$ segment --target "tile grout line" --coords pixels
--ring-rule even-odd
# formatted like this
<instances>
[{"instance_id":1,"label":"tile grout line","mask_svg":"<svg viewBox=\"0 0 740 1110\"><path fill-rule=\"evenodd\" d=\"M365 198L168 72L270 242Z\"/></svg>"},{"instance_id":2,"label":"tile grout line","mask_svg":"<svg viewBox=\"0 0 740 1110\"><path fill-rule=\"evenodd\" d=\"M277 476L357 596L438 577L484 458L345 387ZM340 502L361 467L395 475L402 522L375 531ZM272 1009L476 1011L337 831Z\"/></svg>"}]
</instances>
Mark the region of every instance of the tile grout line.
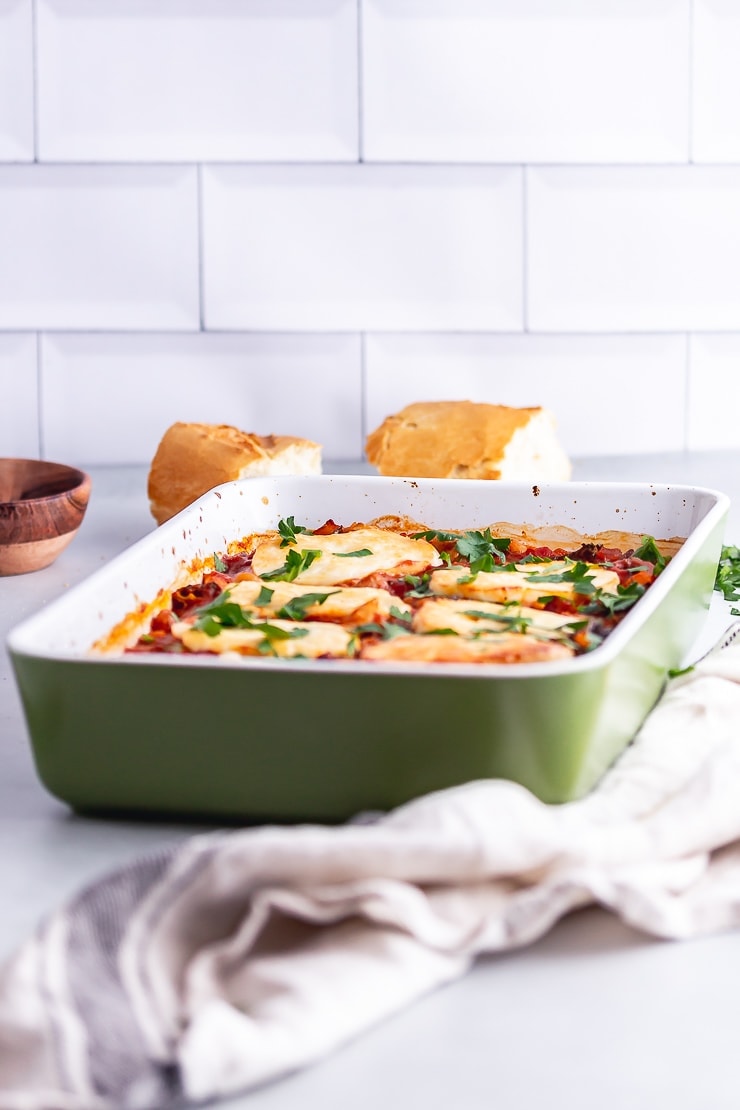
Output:
<instances>
[{"instance_id":1,"label":"tile grout line","mask_svg":"<svg viewBox=\"0 0 740 1110\"><path fill-rule=\"evenodd\" d=\"M198 293L199 315L199 329L201 333L206 331L205 318L204 260L203 211L203 184L202 180L203 164L199 162L196 166L196 228L198 259Z\"/></svg>"},{"instance_id":2,"label":"tile grout line","mask_svg":"<svg viewBox=\"0 0 740 1110\"><path fill-rule=\"evenodd\" d=\"M689 8L688 17L689 23L688 46L688 56L687 63L688 67L687 110L687 160L689 165L694 165L694 115L693 111L694 97L694 39L696 22L695 17L695 7L694 0L689 0Z\"/></svg>"},{"instance_id":3,"label":"tile grout line","mask_svg":"<svg viewBox=\"0 0 740 1110\"><path fill-rule=\"evenodd\" d=\"M366 347L367 333L361 330L360 335L360 434L359 457L364 458L364 445L368 430L367 415L368 402L367 393L367 380Z\"/></svg>"},{"instance_id":4,"label":"tile grout line","mask_svg":"<svg viewBox=\"0 0 740 1110\"><path fill-rule=\"evenodd\" d=\"M33 147L33 160L37 165L39 161L39 147L38 134L39 130L38 111L38 35L37 0L31 0L31 36L32 90L32 125Z\"/></svg>"},{"instance_id":5,"label":"tile grout line","mask_svg":"<svg viewBox=\"0 0 740 1110\"><path fill-rule=\"evenodd\" d=\"M690 425L691 385L691 365L692 343L692 333L686 331L685 338L684 391L683 389L684 399L683 442L684 451L689 451Z\"/></svg>"},{"instance_id":6,"label":"tile grout line","mask_svg":"<svg viewBox=\"0 0 740 1110\"><path fill-rule=\"evenodd\" d=\"M528 249L529 215L528 204L529 200L528 187L528 166L523 164L522 169L522 331L526 334L530 333L529 320L529 306L528 299L529 277L529 260Z\"/></svg>"},{"instance_id":7,"label":"tile grout line","mask_svg":"<svg viewBox=\"0 0 740 1110\"><path fill-rule=\"evenodd\" d=\"M43 418L43 372L42 341L42 331L36 331L36 347L37 367L36 372L37 394L36 402L37 416L37 433L39 457L44 459L45 449L45 440Z\"/></svg>"},{"instance_id":8,"label":"tile grout line","mask_svg":"<svg viewBox=\"0 0 740 1110\"><path fill-rule=\"evenodd\" d=\"M362 163L364 159L364 81L363 58L363 0L356 0L357 6L357 29L356 48L357 70L357 142L358 162Z\"/></svg>"}]
</instances>

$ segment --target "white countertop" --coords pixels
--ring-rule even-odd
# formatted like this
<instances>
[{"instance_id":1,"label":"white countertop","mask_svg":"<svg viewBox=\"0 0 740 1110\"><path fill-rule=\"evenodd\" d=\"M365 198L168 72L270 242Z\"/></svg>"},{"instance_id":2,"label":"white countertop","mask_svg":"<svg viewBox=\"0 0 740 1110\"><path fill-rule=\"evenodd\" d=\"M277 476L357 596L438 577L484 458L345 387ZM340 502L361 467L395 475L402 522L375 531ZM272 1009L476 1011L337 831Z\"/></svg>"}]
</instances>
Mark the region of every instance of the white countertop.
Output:
<instances>
[{"instance_id":1,"label":"white countertop","mask_svg":"<svg viewBox=\"0 0 740 1110\"><path fill-rule=\"evenodd\" d=\"M321 1106L324 1110L423 1107L427 1110L630 1110L737 1110L737 1002L734 969L740 961L740 936L736 933L687 942L655 941L624 926L605 911L586 908L561 921L544 939L521 951L482 959L465 979L438 991L310 1069L221 1106L268 1110ZM195 826L93 819L76 816L46 793L36 776L14 679L4 647L0 656L0 889L3 893L0 920L0 959L13 951L47 912L90 880L148 848L193 833ZM92 469L93 495L81 532L53 566L34 574L0 579L0 635L83 578L155 526L148 512L145 467ZM580 480L673 482L723 489L732 499L726 541L740 542L740 452L579 460L573 476ZM725 605L715 607L697 651L714 636L714 624L725 619Z\"/></svg>"}]
</instances>

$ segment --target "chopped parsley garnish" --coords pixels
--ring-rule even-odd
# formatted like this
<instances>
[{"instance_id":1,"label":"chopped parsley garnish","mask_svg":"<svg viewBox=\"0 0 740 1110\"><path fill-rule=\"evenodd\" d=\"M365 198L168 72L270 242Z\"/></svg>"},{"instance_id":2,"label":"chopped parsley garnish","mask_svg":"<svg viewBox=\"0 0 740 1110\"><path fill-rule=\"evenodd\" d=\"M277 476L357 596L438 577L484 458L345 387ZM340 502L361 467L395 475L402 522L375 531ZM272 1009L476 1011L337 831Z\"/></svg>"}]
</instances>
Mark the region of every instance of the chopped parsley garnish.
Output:
<instances>
[{"instance_id":1,"label":"chopped parsley garnish","mask_svg":"<svg viewBox=\"0 0 740 1110\"><path fill-rule=\"evenodd\" d=\"M733 545L727 545L722 547L714 585L714 589L722 594L725 600L729 602L735 602L740 601L740 548ZM740 610L734 606L730 611L733 616L740 616Z\"/></svg>"},{"instance_id":2,"label":"chopped parsley garnish","mask_svg":"<svg viewBox=\"0 0 740 1110\"><path fill-rule=\"evenodd\" d=\"M374 554L369 548L363 548L348 552L333 552L331 553L337 557L343 558L364 557Z\"/></svg>"},{"instance_id":3,"label":"chopped parsley garnish","mask_svg":"<svg viewBox=\"0 0 740 1110\"><path fill-rule=\"evenodd\" d=\"M277 627L273 625L266 624L256 626L256 630L263 632L263 640L259 643L258 648L259 653L264 655L271 654L276 654L272 646L275 641L282 640L294 640L303 638L309 635L309 630L305 628L295 628L288 630Z\"/></svg>"},{"instance_id":4,"label":"chopped parsley garnish","mask_svg":"<svg viewBox=\"0 0 740 1110\"><path fill-rule=\"evenodd\" d=\"M296 542L296 536L299 534L313 534L306 528L295 524L294 516L291 516L278 522L278 532L282 538L280 547L283 547Z\"/></svg>"},{"instance_id":5,"label":"chopped parsley garnish","mask_svg":"<svg viewBox=\"0 0 740 1110\"><path fill-rule=\"evenodd\" d=\"M543 574L527 575L526 581L536 583L546 582L569 583L573 584L576 593L583 595L593 595L596 591L594 584L594 575L589 573L591 569L587 563L577 562L568 569L550 574Z\"/></svg>"},{"instance_id":6,"label":"chopped parsley garnish","mask_svg":"<svg viewBox=\"0 0 740 1110\"><path fill-rule=\"evenodd\" d=\"M382 622L368 622L358 626L354 630L356 635L364 634L377 636L384 640L391 639L402 634L410 633L413 616L412 612L399 609L395 606L390 606L389 620Z\"/></svg>"},{"instance_id":7,"label":"chopped parsley garnish","mask_svg":"<svg viewBox=\"0 0 740 1110\"><path fill-rule=\"evenodd\" d=\"M470 562L470 572L473 576L482 571L487 572L493 571L496 567L505 564L505 554L509 547L511 542L509 538L500 538L491 536L490 527L483 531L467 531L457 540L456 547L460 555Z\"/></svg>"},{"instance_id":8,"label":"chopped parsley garnish","mask_svg":"<svg viewBox=\"0 0 740 1110\"><path fill-rule=\"evenodd\" d=\"M264 580L277 581L293 581L301 573L309 568L316 558L321 557L322 551L314 549L308 549L302 552L295 550L288 551L285 564L269 572L264 572L261 576Z\"/></svg>"},{"instance_id":9,"label":"chopped parsley garnish","mask_svg":"<svg viewBox=\"0 0 740 1110\"><path fill-rule=\"evenodd\" d=\"M682 668L670 668L667 673L669 678L673 679L690 673L695 670L695 665L691 664Z\"/></svg>"},{"instance_id":10,"label":"chopped parsley garnish","mask_svg":"<svg viewBox=\"0 0 740 1110\"><path fill-rule=\"evenodd\" d=\"M309 608L315 605L322 605L331 594L339 591L332 591L328 593L308 593L295 597L289 601L277 611L277 616L287 620L303 621L306 617L306 613Z\"/></svg>"},{"instance_id":11,"label":"chopped parsley garnish","mask_svg":"<svg viewBox=\"0 0 740 1110\"><path fill-rule=\"evenodd\" d=\"M412 612L398 609L396 606L391 606L389 614L392 619L401 623L408 627L411 626L413 616Z\"/></svg>"},{"instance_id":12,"label":"chopped parsley garnish","mask_svg":"<svg viewBox=\"0 0 740 1110\"><path fill-rule=\"evenodd\" d=\"M656 542L652 536L644 536L641 544L634 552L635 557L654 564L655 568L655 575L659 574L667 564L667 560L658 549Z\"/></svg>"},{"instance_id":13,"label":"chopped parsley garnish","mask_svg":"<svg viewBox=\"0 0 740 1110\"><path fill-rule=\"evenodd\" d=\"M561 624L553 631L568 631L572 633L585 630L588 626L588 621L584 619L575 619L575 620Z\"/></svg>"},{"instance_id":14,"label":"chopped parsley garnish","mask_svg":"<svg viewBox=\"0 0 740 1110\"><path fill-rule=\"evenodd\" d=\"M256 621L238 604L229 600L229 593L226 591L212 602L196 611L196 617L193 627L211 637L217 636L225 629L242 629L261 632L267 640L297 638L308 634L306 629L287 630L263 621Z\"/></svg>"},{"instance_id":15,"label":"chopped parsley garnish","mask_svg":"<svg viewBox=\"0 0 740 1110\"><path fill-rule=\"evenodd\" d=\"M242 606L234 600L240 592L230 588L241 579L254 579L251 549L243 555L213 553L213 568L229 579L224 590L207 576L188 592L187 607L173 603L138 641L141 651L203 651L202 643L185 646L171 620L192 622L191 627L212 638L229 629L248 631L251 635L224 639L223 645L248 654L287 654L283 641L309 636L312 618L345 627L349 645L338 654L399 658L410 654L393 647L382 653L370 640L391 640L399 636L455 636L468 641L499 641L513 635L551 642L556 655L562 643L574 654L590 651L602 642L628 609L636 603L668 562L652 536L643 536L636 551L602 551L613 560L599 559L600 549L590 542L567 554L540 545L524 553L516 538L493 536L490 527L477 530L398 532L404 536L433 543L438 553L422 573L403 575L392 567L377 575L378 591L385 590L385 606L368 608L371 620L355 626L358 615L318 611L329 597L342 591L326 573L327 585L291 589L297 596L276 604L274 582L294 582L322 555L330 552L331 542L320 550L309 547L313 533L290 516L280 521L269 538L273 552L278 538L286 562L260 575L249 590L257 596ZM458 598L454 608L469 620L455 629L453 617L436 617L441 626L416 633L418 606L436 596L431 587L433 571L441 562L456 569L441 598ZM723 547L714 588L737 607L731 612L740 617L740 547ZM490 598L496 595L479 579L480 589L460 588L481 574L504 584L499 592L513 598L491 606ZM532 605L561 615L558 620L540 619L529 607L523 609L518 587L525 585L528 593L537 595ZM621 584L607 590L598 586L600 569L595 562L616 568ZM353 550L331 552L338 558L361 559L375 554L368 546ZM336 545L351 546L343 528L327 526L319 531L322 537L341 532ZM522 575L518 584L495 576L503 573ZM560 583L570 588L547 594L548 583ZM425 653L444 657L450 652Z\"/></svg>"},{"instance_id":16,"label":"chopped parsley garnish","mask_svg":"<svg viewBox=\"0 0 740 1110\"><path fill-rule=\"evenodd\" d=\"M412 539L423 539L429 542L437 541L443 543L456 542L459 538L459 533L455 533L436 530L428 530L417 533L410 534Z\"/></svg>"},{"instance_id":17,"label":"chopped parsley garnish","mask_svg":"<svg viewBox=\"0 0 740 1110\"><path fill-rule=\"evenodd\" d=\"M195 610L194 628L205 633L210 636L218 635L224 628L252 628L252 622L240 605L229 600L229 592L225 591L213 601Z\"/></svg>"},{"instance_id":18,"label":"chopped parsley garnish","mask_svg":"<svg viewBox=\"0 0 740 1110\"><path fill-rule=\"evenodd\" d=\"M254 600L253 604L258 607L263 607L269 604L275 591L265 586L261 586L260 592Z\"/></svg>"},{"instance_id":19,"label":"chopped parsley garnish","mask_svg":"<svg viewBox=\"0 0 740 1110\"><path fill-rule=\"evenodd\" d=\"M420 576L416 575L406 575L403 580L405 584L409 585L413 588L405 595L410 598L416 598L418 599L427 597L431 595L430 582L430 576L427 572Z\"/></svg>"},{"instance_id":20,"label":"chopped parsley garnish","mask_svg":"<svg viewBox=\"0 0 740 1110\"><path fill-rule=\"evenodd\" d=\"M487 611L470 609L472 610L464 610L464 615L477 620L493 621L502 625L508 630L514 632L527 632L533 620L519 614L515 615L500 613L492 613Z\"/></svg>"},{"instance_id":21,"label":"chopped parsley garnish","mask_svg":"<svg viewBox=\"0 0 740 1110\"><path fill-rule=\"evenodd\" d=\"M616 595L597 589L594 599L597 607L602 606L610 615L622 612L632 607L635 603L645 592L645 586L638 583L633 583L627 586L617 585ZM584 608L586 612L592 612L592 605Z\"/></svg>"},{"instance_id":22,"label":"chopped parsley garnish","mask_svg":"<svg viewBox=\"0 0 740 1110\"><path fill-rule=\"evenodd\" d=\"M379 637L384 640L391 639L399 635L406 634L410 631L407 626L390 622L383 623L377 622L368 622L358 626L354 629L355 635L374 635Z\"/></svg>"}]
</instances>

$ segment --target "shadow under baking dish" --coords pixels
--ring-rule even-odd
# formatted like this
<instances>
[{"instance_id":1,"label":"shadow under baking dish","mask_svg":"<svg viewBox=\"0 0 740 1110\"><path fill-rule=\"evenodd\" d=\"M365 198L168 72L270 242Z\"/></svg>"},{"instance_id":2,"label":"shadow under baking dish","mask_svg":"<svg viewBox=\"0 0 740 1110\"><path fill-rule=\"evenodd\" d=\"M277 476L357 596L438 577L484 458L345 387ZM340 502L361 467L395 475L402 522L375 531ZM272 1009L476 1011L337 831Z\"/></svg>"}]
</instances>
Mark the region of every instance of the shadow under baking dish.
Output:
<instances>
[{"instance_id":1,"label":"shadow under baking dish","mask_svg":"<svg viewBox=\"0 0 740 1110\"><path fill-rule=\"evenodd\" d=\"M37 771L48 790L76 810L238 821L340 821L366 810L388 810L421 794L480 778L505 778L520 783L546 802L559 803L585 795L624 749L659 696L669 670L680 665L703 624L710 603L729 501L718 491L682 486L572 482L535 487L519 483L339 476L246 479L213 490L10 634L8 646L26 717ZM89 647L123 617L173 583L184 565L224 549L243 534L270 529L287 516L312 529L330 517L339 522L366 521L393 513L439 529L480 528L501 521L534 526L565 525L587 535L610 529L686 540L659 578L601 647L579 658L538 664L383 664L360 661L237 659L221 656L93 655Z\"/></svg>"}]
</instances>

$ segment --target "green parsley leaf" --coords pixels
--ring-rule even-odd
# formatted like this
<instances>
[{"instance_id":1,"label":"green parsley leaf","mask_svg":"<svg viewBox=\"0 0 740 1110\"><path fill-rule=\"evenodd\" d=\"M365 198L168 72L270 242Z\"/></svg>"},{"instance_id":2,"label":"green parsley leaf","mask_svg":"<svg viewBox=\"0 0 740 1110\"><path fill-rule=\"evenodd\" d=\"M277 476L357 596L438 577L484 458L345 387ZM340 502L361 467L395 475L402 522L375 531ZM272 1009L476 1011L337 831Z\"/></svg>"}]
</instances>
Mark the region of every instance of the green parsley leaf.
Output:
<instances>
[{"instance_id":1,"label":"green parsley leaf","mask_svg":"<svg viewBox=\"0 0 740 1110\"><path fill-rule=\"evenodd\" d=\"M714 586L715 591L721 592L725 600L735 603L740 597L740 548L733 545L722 546ZM732 610L732 615L739 615Z\"/></svg>"},{"instance_id":2,"label":"green parsley leaf","mask_svg":"<svg viewBox=\"0 0 740 1110\"><path fill-rule=\"evenodd\" d=\"M533 583L548 582L573 583L576 593L583 595L593 595L597 589L593 586L594 576L589 573L590 569L587 563L577 562L564 571L550 574L534 575L527 575L526 580Z\"/></svg>"},{"instance_id":3,"label":"green parsley leaf","mask_svg":"<svg viewBox=\"0 0 740 1110\"><path fill-rule=\"evenodd\" d=\"M378 622L368 622L356 626L354 630L355 635L360 635L362 634L382 636L384 635L385 625Z\"/></svg>"},{"instance_id":4,"label":"green parsley leaf","mask_svg":"<svg viewBox=\"0 0 740 1110\"><path fill-rule=\"evenodd\" d=\"M492 613L485 611L470 609L472 610L464 610L464 615L477 619L492 621L500 624L510 631L523 633L528 630L532 622L531 618L524 617L520 615L513 615L501 613Z\"/></svg>"},{"instance_id":5,"label":"green parsley leaf","mask_svg":"<svg viewBox=\"0 0 740 1110\"><path fill-rule=\"evenodd\" d=\"M299 621L305 620L307 609L314 605L322 605L330 595L339 591L332 591L328 593L307 593L296 597L287 602L285 606L281 607L277 612L277 616L284 619Z\"/></svg>"},{"instance_id":6,"label":"green parsley leaf","mask_svg":"<svg viewBox=\"0 0 740 1110\"><path fill-rule=\"evenodd\" d=\"M316 558L321 556L321 550L308 549L302 552L291 550L287 553L285 564L271 571L263 573L261 577L265 580L293 581L300 573L309 568Z\"/></svg>"},{"instance_id":7,"label":"green parsley leaf","mask_svg":"<svg viewBox=\"0 0 740 1110\"><path fill-rule=\"evenodd\" d=\"M435 540L442 542L453 542L459 539L459 533L455 533L436 530L428 530L417 533L413 533L410 538L415 539L422 539L432 543Z\"/></svg>"},{"instance_id":8,"label":"green parsley leaf","mask_svg":"<svg viewBox=\"0 0 740 1110\"><path fill-rule=\"evenodd\" d=\"M406 595L411 598L422 598L427 597L431 594L430 583L430 575L426 573L420 576L414 575L406 575L403 579L404 583L413 587Z\"/></svg>"},{"instance_id":9,"label":"green parsley leaf","mask_svg":"<svg viewBox=\"0 0 740 1110\"><path fill-rule=\"evenodd\" d=\"M577 619L558 626L554 631L565 631L571 633L575 633L588 627L588 621L584 619Z\"/></svg>"},{"instance_id":10,"label":"green parsley leaf","mask_svg":"<svg viewBox=\"0 0 740 1110\"><path fill-rule=\"evenodd\" d=\"M372 555L374 553L369 549L363 548L348 552L331 552L337 557L343 557L347 558L358 557L364 557Z\"/></svg>"},{"instance_id":11,"label":"green parsley leaf","mask_svg":"<svg viewBox=\"0 0 740 1110\"><path fill-rule=\"evenodd\" d=\"M509 538L496 538L491 535L490 528L486 528L485 531L466 531L461 538L457 540L456 547L459 554L470 562L470 575L492 571L498 566L505 564L505 553L511 542Z\"/></svg>"},{"instance_id":12,"label":"green parsley leaf","mask_svg":"<svg viewBox=\"0 0 740 1110\"><path fill-rule=\"evenodd\" d=\"M301 639L308 635L308 629L303 628L285 629L267 623L254 625L255 630L263 631L264 639L258 644L258 652L263 655L268 655L275 654L273 646L274 642L279 640L296 639Z\"/></svg>"},{"instance_id":13,"label":"green parsley leaf","mask_svg":"<svg viewBox=\"0 0 740 1110\"><path fill-rule=\"evenodd\" d=\"M358 626L354 630L355 635L374 635L378 636L382 639L387 640L403 634L408 634L409 630L408 627L390 622L385 623L369 622Z\"/></svg>"},{"instance_id":14,"label":"green parsley leaf","mask_svg":"<svg viewBox=\"0 0 740 1110\"><path fill-rule=\"evenodd\" d=\"M396 606L391 606L390 609L389 614L392 619L410 628L412 623L413 615L410 611L399 610Z\"/></svg>"},{"instance_id":15,"label":"green parsley leaf","mask_svg":"<svg viewBox=\"0 0 740 1110\"><path fill-rule=\"evenodd\" d=\"M262 632L267 640L271 641L276 640L297 639L302 638L308 635L308 629L302 628L286 629L264 622L266 623L256 623L253 628Z\"/></svg>"},{"instance_id":16,"label":"green parsley leaf","mask_svg":"<svg viewBox=\"0 0 740 1110\"><path fill-rule=\"evenodd\" d=\"M616 595L599 589L595 592L592 602L583 607L583 611L591 614L605 611L611 615L625 611L632 607L641 596L645 593L646 586L636 583L632 583L627 586L618 585Z\"/></svg>"},{"instance_id":17,"label":"green parsley leaf","mask_svg":"<svg viewBox=\"0 0 740 1110\"><path fill-rule=\"evenodd\" d=\"M670 668L667 673L669 678L674 678L679 677L694 671L695 667L693 664L682 668Z\"/></svg>"},{"instance_id":18,"label":"green parsley leaf","mask_svg":"<svg viewBox=\"0 0 740 1110\"><path fill-rule=\"evenodd\" d=\"M278 531L282 538L281 547L287 546L292 543L296 543L296 536L301 533L306 534L313 534L306 528L295 524L294 517L292 516L278 522Z\"/></svg>"},{"instance_id":19,"label":"green parsley leaf","mask_svg":"<svg viewBox=\"0 0 740 1110\"><path fill-rule=\"evenodd\" d=\"M219 572L224 573L228 571L228 567L224 560L218 553L214 553L214 569Z\"/></svg>"},{"instance_id":20,"label":"green parsley leaf","mask_svg":"<svg viewBox=\"0 0 740 1110\"><path fill-rule=\"evenodd\" d=\"M282 640L292 638L300 638L308 634L308 629L285 629L263 621L256 620L238 604L228 600L228 591L226 591L212 602L196 610L196 616L193 627L209 636L214 637L227 628L237 628L261 632L267 641Z\"/></svg>"},{"instance_id":21,"label":"green parsley leaf","mask_svg":"<svg viewBox=\"0 0 740 1110\"><path fill-rule=\"evenodd\" d=\"M275 591L263 585L253 603L256 607L263 607L269 604Z\"/></svg>"},{"instance_id":22,"label":"green parsley leaf","mask_svg":"<svg viewBox=\"0 0 740 1110\"><path fill-rule=\"evenodd\" d=\"M225 628L249 628L253 627L251 619L238 603L229 601L229 592L225 591L210 603L198 608L195 612L194 628L212 637L217 635Z\"/></svg>"},{"instance_id":23,"label":"green parsley leaf","mask_svg":"<svg viewBox=\"0 0 740 1110\"><path fill-rule=\"evenodd\" d=\"M634 552L635 557L639 558L654 564L656 576L662 571L667 564L667 560L658 549L655 539L651 536L644 536L641 544Z\"/></svg>"}]
</instances>

